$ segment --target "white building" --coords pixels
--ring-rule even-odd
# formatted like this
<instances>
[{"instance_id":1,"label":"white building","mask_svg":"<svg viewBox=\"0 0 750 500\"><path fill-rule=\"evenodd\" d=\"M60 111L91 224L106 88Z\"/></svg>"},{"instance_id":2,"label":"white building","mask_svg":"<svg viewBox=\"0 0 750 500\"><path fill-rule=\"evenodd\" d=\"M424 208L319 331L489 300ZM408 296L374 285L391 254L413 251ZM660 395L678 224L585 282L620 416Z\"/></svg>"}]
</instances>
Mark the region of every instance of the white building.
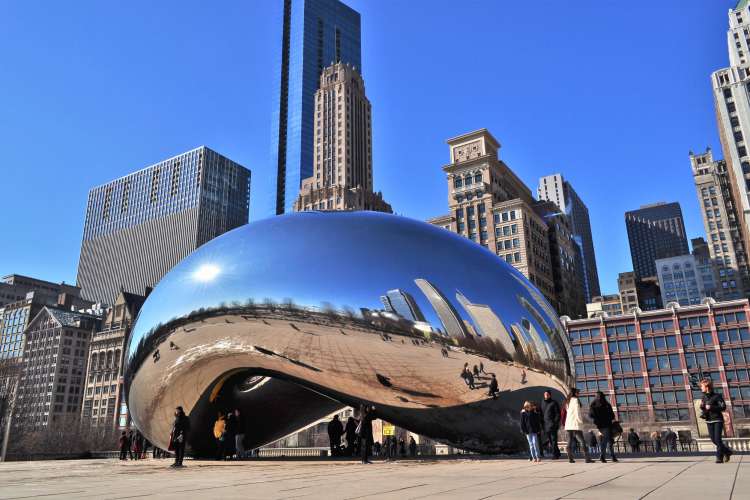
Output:
<instances>
[{"instance_id":1,"label":"white building","mask_svg":"<svg viewBox=\"0 0 750 500\"><path fill-rule=\"evenodd\" d=\"M683 306L699 304L706 295L703 279L693 255L690 254L655 260L661 292L662 301L665 306L670 302L676 302Z\"/></svg>"}]
</instances>

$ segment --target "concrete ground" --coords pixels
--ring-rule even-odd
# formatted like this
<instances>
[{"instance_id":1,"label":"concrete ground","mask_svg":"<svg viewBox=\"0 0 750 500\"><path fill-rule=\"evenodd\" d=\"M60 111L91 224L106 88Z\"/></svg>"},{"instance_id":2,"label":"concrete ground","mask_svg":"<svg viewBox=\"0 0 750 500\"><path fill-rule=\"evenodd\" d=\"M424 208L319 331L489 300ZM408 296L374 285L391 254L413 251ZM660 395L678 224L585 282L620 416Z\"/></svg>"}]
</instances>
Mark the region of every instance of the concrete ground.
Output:
<instances>
[{"instance_id":1,"label":"concrete ground","mask_svg":"<svg viewBox=\"0 0 750 500\"><path fill-rule=\"evenodd\" d=\"M570 464L563 460L533 464L523 459L492 459L412 460L366 465L346 461L288 460L229 462L186 461L184 469L171 469L168 460L145 460L137 462L122 462L115 460L91 460L0 463L0 499L41 498L94 498L111 499L149 497L170 498L316 499L400 499L439 498L482 499L494 498L539 499L708 499L750 498L750 457L735 455L729 464L715 464L712 456L704 456L624 458L618 463Z\"/></svg>"}]
</instances>

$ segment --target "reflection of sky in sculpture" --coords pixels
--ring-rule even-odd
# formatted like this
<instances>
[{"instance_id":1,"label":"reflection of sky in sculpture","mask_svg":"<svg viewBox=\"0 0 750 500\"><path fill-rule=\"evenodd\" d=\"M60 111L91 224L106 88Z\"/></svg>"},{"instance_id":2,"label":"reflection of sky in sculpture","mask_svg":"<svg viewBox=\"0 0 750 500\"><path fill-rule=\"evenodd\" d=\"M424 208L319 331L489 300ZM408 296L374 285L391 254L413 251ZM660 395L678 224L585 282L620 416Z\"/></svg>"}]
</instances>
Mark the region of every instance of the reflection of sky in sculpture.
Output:
<instances>
[{"instance_id":1,"label":"reflection of sky in sculpture","mask_svg":"<svg viewBox=\"0 0 750 500\"><path fill-rule=\"evenodd\" d=\"M383 310L382 296L392 290L399 289L411 295L428 322L441 331L446 331L433 306L414 280L425 279L448 299L459 316L471 324L472 318L455 297L460 290L470 300L490 308L511 332L526 319L548 349L567 345L547 338L550 324L560 336L557 318L550 316L551 306L539 302L541 295L519 272L489 251L462 237L422 222L396 216L367 212L305 212L267 219L238 228L207 243L188 256L163 278L144 304L130 339L129 356L148 331L158 325L186 315L200 308L212 308L252 299L257 304L269 300L280 303L291 299L296 306L322 308L326 303L338 310L349 309L359 314L361 308ZM537 306L533 315L528 309L529 304ZM553 357L562 358L558 351Z\"/></svg>"}]
</instances>

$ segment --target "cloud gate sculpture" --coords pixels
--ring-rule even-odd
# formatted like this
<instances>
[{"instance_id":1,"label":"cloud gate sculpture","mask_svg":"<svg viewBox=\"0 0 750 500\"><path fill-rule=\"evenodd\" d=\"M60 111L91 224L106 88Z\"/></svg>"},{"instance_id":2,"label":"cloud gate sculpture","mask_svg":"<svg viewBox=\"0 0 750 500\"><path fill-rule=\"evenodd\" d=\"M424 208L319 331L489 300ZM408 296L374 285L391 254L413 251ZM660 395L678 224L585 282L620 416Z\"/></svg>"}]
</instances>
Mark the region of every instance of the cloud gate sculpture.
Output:
<instances>
[{"instance_id":1,"label":"cloud gate sculpture","mask_svg":"<svg viewBox=\"0 0 750 500\"><path fill-rule=\"evenodd\" d=\"M411 431L465 449L483 452L513 451L524 444L517 425L523 400L541 400L543 391L550 389L560 398L573 377L572 352L553 309L526 278L496 255L463 237L419 221L373 212L305 212L272 218L243 226L206 243L173 268L159 283L143 305L128 343L125 382L130 413L136 425L156 446L167 447L175 407L182 406L192 419L188 445L196 455L212 455L215 449L211 430L217 412L238 408L248 420L246 439L253 448L272 442L345 406L374 405L378 417ZM460 375L465 364L485 367L472 390ZM487 395L491 374L495 375L500 389L495 398Z\"/></svg>"}]
</instances>

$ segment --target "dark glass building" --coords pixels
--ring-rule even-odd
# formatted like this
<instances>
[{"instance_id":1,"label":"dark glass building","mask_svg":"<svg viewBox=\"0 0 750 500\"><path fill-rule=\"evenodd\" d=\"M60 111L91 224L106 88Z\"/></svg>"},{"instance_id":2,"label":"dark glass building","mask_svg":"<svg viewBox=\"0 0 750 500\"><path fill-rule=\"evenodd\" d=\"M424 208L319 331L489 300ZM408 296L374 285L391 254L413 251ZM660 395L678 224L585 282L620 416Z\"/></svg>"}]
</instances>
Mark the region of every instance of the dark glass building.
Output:
<instances>
[{"instance_id":1,"label":"dark glass building","mask_svg":"<svg viewBox=\"0 0 750 500\"><path fill-rule=\"evenodd\" d=\"M644 206L636 210L625 212L625 218L633 267L637 279L657 276L655 262L658 259L688 254L688 245L681 208L678 202L667 203L663 202Z\"/></svg>"},{"instance_id":2,"label":"dark glass building","mask_svg":"<svg viewBox=\"0 0 750 500\"><path fill-rule=\"evenodd\" d=\"M195 149L92 189L89 194L77 280L83 298L112 304L120 291L143 294L147 288L154 286L173 266L202 244L221 234L248 222L250 178L249 170L204 146Z\"/></svg>"},{"instance_id":3,"label":"dark glass building","mask_svg":"<svg viewBox=\"0 0 750 500\"><path fill-rule=\"evenodd\" d=\"M355 67L361 76L360 14L337 0L283 0L282 41L280 55L280 80L276 87L278 107L272 118L272 164L277 167L276 188L276 215L291 211L300 189L302 179L313 176L314 101L322 69L336 62L347 63Z\"/></svg>"}]
</instances>

